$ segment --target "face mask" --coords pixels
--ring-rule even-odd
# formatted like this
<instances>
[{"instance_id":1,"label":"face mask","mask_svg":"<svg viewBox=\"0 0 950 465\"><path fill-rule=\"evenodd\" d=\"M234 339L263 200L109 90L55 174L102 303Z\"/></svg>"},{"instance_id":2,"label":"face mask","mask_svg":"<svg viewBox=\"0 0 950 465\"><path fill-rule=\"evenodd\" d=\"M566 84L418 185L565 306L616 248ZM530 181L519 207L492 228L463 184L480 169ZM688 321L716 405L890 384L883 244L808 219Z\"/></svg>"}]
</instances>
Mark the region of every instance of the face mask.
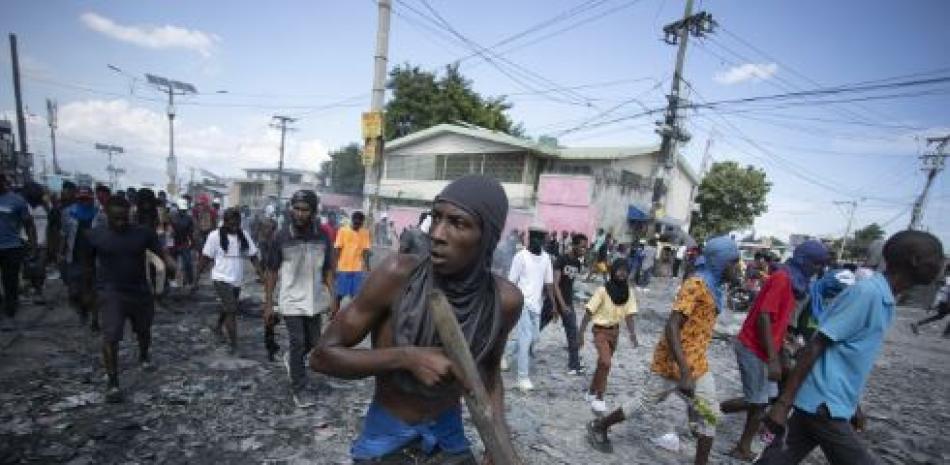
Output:
<instances>
[{"instance_id":1,"label":"face mask","mask_svg":"<svg viewBox=\"0 0 950 465\"><path fill-rule=\"evenodd\" d=\"M536 255L540 255L542 248L542 244L540 240L536 239L531 239L530 243L528 248L530 252Z\"/></svg>"}]
</instances>

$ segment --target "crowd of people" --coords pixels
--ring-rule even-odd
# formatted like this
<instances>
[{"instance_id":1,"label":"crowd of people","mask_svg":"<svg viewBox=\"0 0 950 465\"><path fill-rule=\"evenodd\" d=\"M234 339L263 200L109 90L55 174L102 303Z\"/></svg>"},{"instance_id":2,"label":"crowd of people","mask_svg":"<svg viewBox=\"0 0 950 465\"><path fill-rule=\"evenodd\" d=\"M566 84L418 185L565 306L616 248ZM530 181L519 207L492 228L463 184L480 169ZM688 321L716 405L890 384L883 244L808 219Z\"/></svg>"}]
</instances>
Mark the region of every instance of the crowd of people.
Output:
<instances>
[{"instance_id":1,"label":"crowd of people","mask_svg":"<svg viewBox=\"0 0 950 465\"><path fill-rule=\"evenodd\" d=\"M578 424L595 450L611 453L610 428L621 422L651 414L653 406L672 397L683 402L696 441L695 464L707 464L722 415L745 412L745 425L731 456L763 464L798 463L818 446L832 464L863 464L877 461L857 436L865 424L859 402L894 315L897 297L915 285L932 283L942 271L948 281L935 303L939 318L947 314L950 269L944 269L944 247L933 234L905 230L880 243L879 252L856 269L836 265L822 242L806 241L783 263L762 254L741 272L738 244L728 236L709 237L701 245L665 244L652 237L621 244L609 233L598 229L591 239L581 232L513 231L502 238L509 206L502 186L492 178L473 175L451 181L422 216L396 239L388 219L371 226L399 251L371 264L372 239L363 213L357 211L339 227L335 217L321 222L319 195L307 189L295 192L280 215L252 215L244 208L221 209L205 195L173 201L147 188L112 192L108 187L65 184L57 195L31 182L15 193L0 175L0 280L3 286L3 315L14 318L23 282L42 303L45 278L59 274L78 319L102 336L102 362L107 378L105 399L121 403L117 352L127 320L135 333L141 369L154 369L149 353L155 304L172 287L197 291L207 270L220 307L211 333L231 354L238 354L238 312L241 293L250 273L263 284L262 330L268 357L274 361L281 352L275 326L283 320L288 345L280 358L286 368L291 401L300 408L315 406L308 371L346 379L375 377L376 388L351 452L354 463L476 464L464 431L460 399L471 383L484 383L499 430L512 440L504 416L503 370L516 369L516 388L531 393L535 345L545 325L560 320L567 340L566 373L586 380L584 394L594 418ZM649 291L651 276L675 277L678 288L644 383L620 408L608 409L605 396L623 324L630 345L640 346L636 327L637 295ZM742 397L720 400L709 365L709 348L718 316L728 304L727 289L755 280L755 294L733 346L742 384ZM428 310L432 293L442 293L454 311L480 378L466 379L445 352ZM597 364L589 375L579 357L589 328ZM579 298L577 284L585 279L594 291ZM757 455L751 446L757 436L766 447ZM360 344L369 335L371 347Z\"/></svg>"}]
</instances>

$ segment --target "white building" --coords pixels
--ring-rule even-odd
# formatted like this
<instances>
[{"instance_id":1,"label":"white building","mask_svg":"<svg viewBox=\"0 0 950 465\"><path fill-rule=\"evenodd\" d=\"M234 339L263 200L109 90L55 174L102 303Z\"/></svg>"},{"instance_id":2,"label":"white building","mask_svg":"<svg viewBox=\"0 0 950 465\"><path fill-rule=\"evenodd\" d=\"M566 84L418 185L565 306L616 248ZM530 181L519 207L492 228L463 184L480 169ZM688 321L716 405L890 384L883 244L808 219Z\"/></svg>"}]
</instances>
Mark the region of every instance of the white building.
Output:
<instances>
[{"instance_id":1,"label":"white building","mask_svg":"<svg viewBox=\"0 0 950 465\"><path fill-rule=\"evenodd\" d=\"M559 147L469 125L441 124L389 142L386 146L380 192L382 202L399 228L416 220L418 215L449 182L467 174L485 174L498 179L507 193L511 210L506 228L521 228L540 223L550 230L578 231L590 234L600 227L623 237L644 224L650 213L653 191L652 172L657 162L659 146L573 148ZM691 192L700 180L681 156L668 187L667 203L659 220L660 225L687 228L691 210ZM367 185L365 189L369 193L374 187Z\"/></svg>"}]
</instances>

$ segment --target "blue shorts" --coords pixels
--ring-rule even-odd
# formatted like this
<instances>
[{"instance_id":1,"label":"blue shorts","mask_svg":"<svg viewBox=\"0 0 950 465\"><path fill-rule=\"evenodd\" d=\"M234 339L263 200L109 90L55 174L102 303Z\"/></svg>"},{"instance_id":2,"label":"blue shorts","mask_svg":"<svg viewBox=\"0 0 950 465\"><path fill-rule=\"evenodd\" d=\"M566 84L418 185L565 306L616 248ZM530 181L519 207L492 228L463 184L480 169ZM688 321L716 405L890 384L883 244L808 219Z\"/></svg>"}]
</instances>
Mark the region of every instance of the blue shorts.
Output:
<instances>
[{"instance_id":1,"label":"blue shorts","mask_svg":"<svg viewBox=\"0 0 950 465\"><path fill-rule=\"evenodd\" d=\"M338 272L336 278L335 285L336 295L339 297L355 297L361 288L365 276L365 272Z\"/></svg>"},{"instance_id":2,"label":"blue shorts","mask_svg":"<svg viewBox=\"0 0 950 465\"><path fill-rule=\"evenodd\" d=\"M747 404L766 405L771 397L777 397L778 391L776 383L768 379L768 365L749 349L736 339L734 345L743 388L743 395Z\"/></svg>"}]
</instances>

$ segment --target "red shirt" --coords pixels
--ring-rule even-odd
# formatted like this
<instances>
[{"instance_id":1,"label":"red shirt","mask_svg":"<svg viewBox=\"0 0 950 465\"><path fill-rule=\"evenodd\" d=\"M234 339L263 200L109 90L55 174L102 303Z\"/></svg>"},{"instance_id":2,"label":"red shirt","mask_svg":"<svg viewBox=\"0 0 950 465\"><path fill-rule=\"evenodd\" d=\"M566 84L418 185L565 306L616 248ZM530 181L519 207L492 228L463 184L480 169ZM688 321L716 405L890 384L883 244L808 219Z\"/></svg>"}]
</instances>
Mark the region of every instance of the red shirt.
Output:
<instances>
[{"instance_id":1,"label":"red shirt","mask_svg":"<svg viewBox=\"0 0 950 465\"><path fill-rule=\"evenodd\" d=\"M758 318L764 312L769 315L771 324L771 331L773 346L777 353L781 345L787 329L788 323L794 311L796 301L793 293L789 275L784 269L780 269L768 277L752 305L751 309L738 335L738 340L760 358L764 361L768 361L767 352L760 342L758 334Z\"/></svg>"}]
</instances>

